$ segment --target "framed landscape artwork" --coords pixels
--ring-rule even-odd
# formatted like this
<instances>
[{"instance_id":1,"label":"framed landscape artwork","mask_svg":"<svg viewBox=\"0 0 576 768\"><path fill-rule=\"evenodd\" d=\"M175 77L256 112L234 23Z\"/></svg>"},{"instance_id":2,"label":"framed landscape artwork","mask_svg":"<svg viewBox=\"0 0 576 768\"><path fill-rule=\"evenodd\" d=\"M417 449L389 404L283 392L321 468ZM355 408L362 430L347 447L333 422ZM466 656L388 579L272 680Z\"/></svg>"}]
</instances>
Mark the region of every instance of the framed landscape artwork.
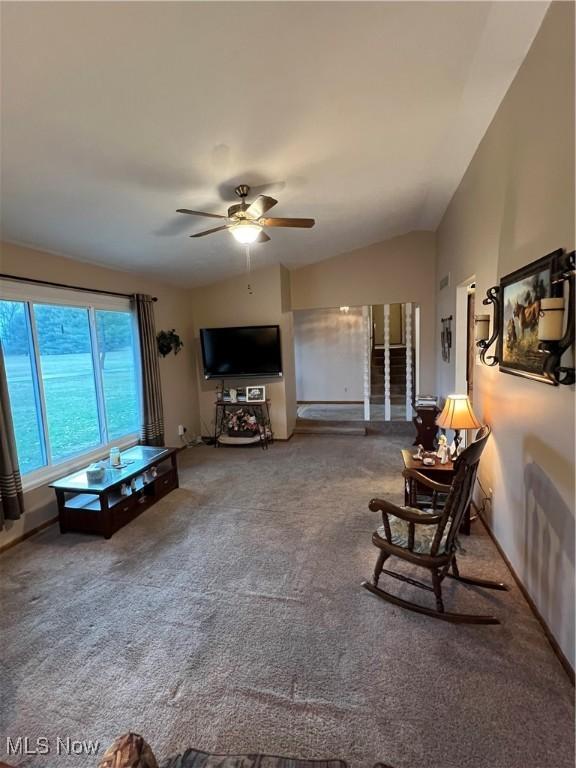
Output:
<instances>
[{"instance_id":1,"label":"framed landscape artwork","mask_svg":"<svg viewBox=\"0 0 576 768\"><path fill-rule=\"evenodd\" d=\"M502 303L499 342L500 371L553 384L554 382L543 370L546 355L538 349L538 326L541 300L552 296L551 266L554 252L500 279L500 295Z\"/></svg>"}]
</instances>

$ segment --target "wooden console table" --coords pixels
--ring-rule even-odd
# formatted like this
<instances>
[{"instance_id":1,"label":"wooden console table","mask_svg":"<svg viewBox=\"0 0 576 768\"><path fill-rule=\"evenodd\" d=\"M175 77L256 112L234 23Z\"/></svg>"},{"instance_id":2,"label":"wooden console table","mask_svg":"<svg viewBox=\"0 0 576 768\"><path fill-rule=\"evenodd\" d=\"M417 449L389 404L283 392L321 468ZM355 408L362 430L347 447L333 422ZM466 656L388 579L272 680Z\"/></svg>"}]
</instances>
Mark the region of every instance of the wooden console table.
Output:
<instances>
[{"instance_id":1,"label":"wooden console table","mask_svg":"<svg viewBox=\"0 0 576 768\"><path fill-rule=\"evenodd\" d=\"M104 478L99 482L88 481L85 469L62 478L51 484L56 493L61 533L72 531L96 534L109 538L119 529L128 523L161 498L178 486L177 453L182 449L142 446L136 446L121 453L122 467L116 468L106 466ZM136 488L127 495L120 494L122 484L129 486L133 479ZM151 468L156 467L156 477L152 477Z\"/></svg>"},{"instance_id":2,"label":"wooden console table","mask_svg":"<svg viewBox=\"0 0 576 768\"><path fill-rule=\"evenodd\" d=\"M413 460L413 450L403 449L402 454L403 461L405 469L413 469L421 473L430 479L443 484L451 484L454 473L454 463L451 461L443 465L438 458L434 466L425 466L421 460ZM418 507L418 496L431 497L431 490L411 479L406 479L404 488L405 498L404 502L406 506ZM470 507L467 508L460 529L463 534L469 535L471 530Z\"/></svg>"}]
</instances>

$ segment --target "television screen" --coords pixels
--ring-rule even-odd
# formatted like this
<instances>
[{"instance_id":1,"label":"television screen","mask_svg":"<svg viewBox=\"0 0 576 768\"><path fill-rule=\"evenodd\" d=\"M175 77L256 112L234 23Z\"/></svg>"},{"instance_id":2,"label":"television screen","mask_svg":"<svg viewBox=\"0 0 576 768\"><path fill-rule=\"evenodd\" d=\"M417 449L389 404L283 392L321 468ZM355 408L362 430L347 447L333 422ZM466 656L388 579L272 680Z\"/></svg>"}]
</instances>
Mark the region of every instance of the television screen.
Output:
<instances>
[{"instance_id":1,"label":"television screen","mask_svg":"<svg viewBox=\"0 0 576 768\"><path fill-rule=\"evenodd\" d=\"M205 378L264 377L277 377L282 375L282 367L280 343L280 330L278 325L201 329L200 334Z\"/></svg>"}]
</instances>

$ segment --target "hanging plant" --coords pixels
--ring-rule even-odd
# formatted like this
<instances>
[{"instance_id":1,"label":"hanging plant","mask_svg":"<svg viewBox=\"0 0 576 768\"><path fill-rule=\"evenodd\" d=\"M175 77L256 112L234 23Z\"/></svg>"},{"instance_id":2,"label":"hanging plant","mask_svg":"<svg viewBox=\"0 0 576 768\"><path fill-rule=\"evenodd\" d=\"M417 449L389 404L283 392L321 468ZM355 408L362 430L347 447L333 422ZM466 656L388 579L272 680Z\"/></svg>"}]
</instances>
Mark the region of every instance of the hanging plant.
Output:
<instances>
[{"instance_id":1,"label":"hanging plant","mask_svg":"<svg viewBox=\"0 0 576 768\"><path fill-rule=\"evenodd\" d=\"M161 356L165 357L173 351L176 356L183 347L183 343L180 337L175 331L175 329L171 329L170 331L161 330L157 335L157 340L158 350Z\"/></svg>"}]
</instances>

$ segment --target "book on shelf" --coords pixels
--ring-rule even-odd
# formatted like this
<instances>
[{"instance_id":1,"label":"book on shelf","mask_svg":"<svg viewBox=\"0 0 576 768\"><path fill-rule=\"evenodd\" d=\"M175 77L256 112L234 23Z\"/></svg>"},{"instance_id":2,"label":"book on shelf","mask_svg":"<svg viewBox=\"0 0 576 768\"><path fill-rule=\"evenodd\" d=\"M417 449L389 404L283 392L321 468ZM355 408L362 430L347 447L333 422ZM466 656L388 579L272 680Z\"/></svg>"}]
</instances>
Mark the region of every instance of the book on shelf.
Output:
<instances>
[{"instance_id":1,"label":"book on shelf","mask_svg":"<svg viewBox=\"0 0 576 768\"><path fill-rule=\"evenodd\" d=\"M417 395L415 399L415 407L438 407L438 400L437 396L433 395Z\"/></svg>"}]
</instances>

